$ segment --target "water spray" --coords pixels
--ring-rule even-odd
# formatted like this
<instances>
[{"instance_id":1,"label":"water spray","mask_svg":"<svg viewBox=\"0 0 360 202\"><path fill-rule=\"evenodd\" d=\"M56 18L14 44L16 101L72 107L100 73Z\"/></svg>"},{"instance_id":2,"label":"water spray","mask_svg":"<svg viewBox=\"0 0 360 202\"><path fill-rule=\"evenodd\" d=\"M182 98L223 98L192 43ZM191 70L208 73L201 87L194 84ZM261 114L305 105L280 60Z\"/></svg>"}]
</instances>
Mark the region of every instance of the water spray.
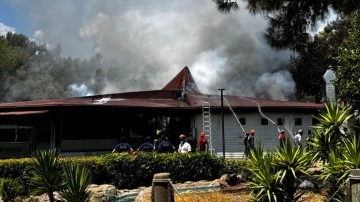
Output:
<instances>
[{"instance_id":1,"label":"water spray","mask_svg":"<svg viewBox=\"0 0 360 202\"><path fill-rule=\"evenodd\" d=\"M227 105L235 117L243 132L245 133L246 132L243 127L241 123L237 117L236 113L235 113L229 104L227 99L224 97L224 99Z\"/></svg>"},{"instance_id":2,"label":"water spray","mask_svg":"<svg viewBox=\"0 0 360 202\"><path fill-rule=\"evenodd\" d=\"M295 121L293 121L293 117L291 115L288 120L290 121L286 121L285 117L284 119L283 117L283 123L285 128L289 134L292 134L290 135L294 138L292 130L295 123Z\"/></svg>"},{"instance_id":3,"label":"water spray","mask_svg":"<svg viewBox=\"0 0 360 202\"><path fill-rule=\"evenodd\" d=\"M252 99L250 99L243 97L239 97L242 99L247 100L253 102L258 106L258 110L261 115L262 116L272 123L277 126L277 124L272 120L264 114L263 113L261 110L260 104L256 101Z\"/></svg>"}]
</instances>

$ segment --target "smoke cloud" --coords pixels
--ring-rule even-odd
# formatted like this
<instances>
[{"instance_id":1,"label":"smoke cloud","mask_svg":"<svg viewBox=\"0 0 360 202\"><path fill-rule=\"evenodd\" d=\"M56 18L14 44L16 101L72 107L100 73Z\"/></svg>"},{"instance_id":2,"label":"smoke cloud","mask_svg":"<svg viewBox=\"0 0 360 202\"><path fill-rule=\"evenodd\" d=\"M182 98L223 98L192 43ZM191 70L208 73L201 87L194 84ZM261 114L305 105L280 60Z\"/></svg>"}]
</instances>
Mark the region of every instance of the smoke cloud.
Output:
<instances>
[{"instance_id":1,"label":"smoke cloud","mask_svg":"<svg viewBox=\"0 0 360 202\"><path fill-rule=\"evenodd\" d=\"M240 1L240 11L226 15L218 12L213 1L173 0L162 0L152 1L144 0L124 1L80 0L76 1L70 0L55 1L43 0L24 1L20 0L6 0L23 19L29 28L32 37L39 43L46 43L50 48L60 44L63 56L86 58L99 53L103 56L103 69L111 69L113 78L106 81L101 93L113 93L160 89L168 83L183 67L188 66L201 92L213 94L219 94L218 88L225 88L224 93L241 96L258 97L279 100L287 100L295 92L295 84L286 68L286 63L289 57L289 52L276 52L267 46L261 37L267 22L260 16L250 15Z\"/></svg>"},{"instance_id":2,"label":"smoke cloud","mask_svg":"<svg viewBox=\"0 0 360 202\"><path fill-rule=\"evenodd\" d=\"M4 24L0 22L0 35L6 35L8 32L15 33L15 28L8 26L7 26Z\"/></svg>"}]
</instances>

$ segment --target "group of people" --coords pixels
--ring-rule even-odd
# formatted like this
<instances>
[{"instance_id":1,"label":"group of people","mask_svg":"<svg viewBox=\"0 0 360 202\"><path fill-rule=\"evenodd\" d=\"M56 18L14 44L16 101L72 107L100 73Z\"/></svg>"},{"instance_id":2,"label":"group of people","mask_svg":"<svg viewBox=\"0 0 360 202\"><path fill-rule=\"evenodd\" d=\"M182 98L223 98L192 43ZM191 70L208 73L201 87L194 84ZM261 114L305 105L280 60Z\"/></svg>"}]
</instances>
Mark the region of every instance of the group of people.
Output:
<instances>
[{"instance_id":1,"label":"group of people","mask_svg":"<svg viewBox=\"0 0 360 202\"><path fill-rule=\"evenodd\" d=\"M299 129L292 138L295 146L301 148L303 148L303 142L304 142L302 137L303 135L303 130L301 129ZM286 139L285 131L283 130L279 130L279 144L281 145L285 143ZM308 137L306 139L306 145L307 149L311 149L311 144L310 144L313 138L313 136L311 132L311 130L309 130L308 133Z\"/></svg>"},{"instance_id":2,"label":"group of people","mask_svg":"<svg viewBox=\"0 0 360 202\"><path fill-rule=\"evenodd\" d=\"M255 131L256 130L252 129L248 132L245 132L244 144L245 146L245 153L244 151L245 156L248 156L251 150L254 149L254 139ZM293 139L294 145L300 148L304 147L303 146L303 141L302 139L303 131L304 130L300 129L296 132L295 131L295 136L293 136ZM284 130L280 130L278 126L278 128L279 136L278 134L279 144L282 145L286 143L286 135ZM308 132L308 136L306 140L306 143L307 149L311 149L311 144L309 144L312 140L313 137L310 130Z\"/></svg>"},{"instance_id":3,"label":"group of people","mask_svg":"<svg viewBox=\"0 0 360 202\"><path fill-rule=\"evenodd\" d=\"M208 151L209 143L206 137L205 132L201 132L200 137L195 144L191 143L194 142L191 137L188 137L184 134L180 134L179 139L179 144L177 148L171 143L165 135L162 135L159 139L155 139L153 144L150 137L146 137L145 142L140 145L135 151L129 143L123 138L120 139L120 143L117 144L112 151L113 153L117 152L119 153L126 152L130 153L135 152L151 152L155 151L159 153L167 153L176 152L182 153L195 152L196 150L201 151Z\"/></svg>"}]
</instances>

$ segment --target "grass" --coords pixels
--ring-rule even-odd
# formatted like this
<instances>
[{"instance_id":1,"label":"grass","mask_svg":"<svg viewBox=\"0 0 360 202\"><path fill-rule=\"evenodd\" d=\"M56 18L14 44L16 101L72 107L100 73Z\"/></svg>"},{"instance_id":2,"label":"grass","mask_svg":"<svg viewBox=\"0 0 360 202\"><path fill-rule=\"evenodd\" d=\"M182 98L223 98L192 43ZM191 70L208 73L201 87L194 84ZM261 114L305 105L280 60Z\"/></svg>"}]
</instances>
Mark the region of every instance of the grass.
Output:
<instances>
[{"instance_id":1,"label":"grass","mask_svg":"<svg viewBox=\"0 0 360 202\"><path fill-rule=\"evenodd\" d=\"M223 201L230 202L239 202L237 201L246 202L250 202L251 200L251 196L249 191L208 191L206 192L184 192L179 195L178 193L174 192L174 194L175 202L225 202ZM325 197L321 193L317 193L309 192L303 195L303 197L297 202L321 202L325 201ZM143 199L144 202L151 202L151 194L147 194Z\"/></svg>"},{"instance_id":2,"label":"grass","mask_svg":"<svg viewBox=\"0 0 360 202\"><path fill-rule=\"evenodd\" d=\"M195 193L196 192L188 193L184 193L180 196L176 194L175 197L175 202L189 202L187 201L196 202L224 202L222 201L231 202L239 202L237 201L246 202L250 202L251 200L251 196L249 192L242 191L240 192L233 192L213 191L209 191L211 192L207 192ZM319 193L315 193L309 192L304 195L299 201L300 202L321 202L325 201L325 199L323 195Z\"/></svg>"}]
</instances>

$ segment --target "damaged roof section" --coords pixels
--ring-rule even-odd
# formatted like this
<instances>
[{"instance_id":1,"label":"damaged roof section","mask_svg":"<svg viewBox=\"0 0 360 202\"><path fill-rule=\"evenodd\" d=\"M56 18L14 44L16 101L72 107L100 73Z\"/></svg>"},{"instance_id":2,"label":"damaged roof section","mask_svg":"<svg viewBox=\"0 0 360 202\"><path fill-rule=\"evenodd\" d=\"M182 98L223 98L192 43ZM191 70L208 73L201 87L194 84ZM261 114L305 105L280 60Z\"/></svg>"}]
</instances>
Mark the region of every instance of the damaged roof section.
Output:
<instances>
[{"instance_id":1,"label":"damaged roof section","mask_svg":"<svg viewBox=\"0 0 360 202\"><path fill-rule=\"evenodd\" d=\"M66 98L61 99L43 100L19 102L5 103L0 103L0 110L6 111L23 109L32 110L48 109L49 107L72 106L105 106L122 108L129 108L133 107L144 108L185 109L195 109L203 107L204 102L209 103L212 108L221 108L221 95L210 95L200 93L188 67L184 67L175 77L160 90L117 93L78 97ZM239 108L243 109L248 108L267 108L286 109L290 108L295 109L316 109L323 108L323 104L299 102L280 101L254 98L228 95L224 95L224 107Z\"/></svg>"},{"instance_id":2,"label":"damaged roof section","mask_svg":"<svg viewBox=\"0 0 360 202\"><path fill-rule=\"evenodd\" d=\"M186 65L168 84L164 86L162 90L182 90L186 92L193 92L200 93L200 92L194 80L188 67Z\"/></svg>"}]
</instances>

